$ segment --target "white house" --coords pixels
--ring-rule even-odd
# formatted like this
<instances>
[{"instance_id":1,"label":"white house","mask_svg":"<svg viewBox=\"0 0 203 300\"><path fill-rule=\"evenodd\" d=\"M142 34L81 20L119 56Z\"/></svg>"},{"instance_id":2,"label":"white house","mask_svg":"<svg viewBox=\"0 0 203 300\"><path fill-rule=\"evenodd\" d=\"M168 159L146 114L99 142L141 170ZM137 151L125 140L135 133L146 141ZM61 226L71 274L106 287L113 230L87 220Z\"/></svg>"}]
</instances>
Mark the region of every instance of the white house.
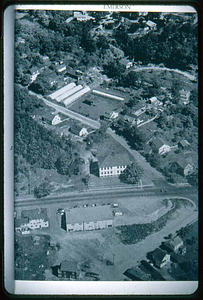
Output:
<instances>
[{"instance_id":1,"label":"white house","mask_svg":"<svg viewBox=\"0 0 203 300\"><path fill-rule=\"evenodd\" d=\"M113 227L113 217L111 209L109 206L97 206L93 207L85 207L87 208L82 207L74 208L67 210L66 211L66 228L67 232L76 231L82 231L95 230Z\"/></svg>"},{"instance_id":2,"label":"white house","mask_svg":"<svg viewBox=\"0 0 203 300\"><path fill-rule=\"evenodd\" d=\"M183 245L183 240L178 236L175 237L171 240L170 240L168 244L169 244L169 246L174 252L178 252L179 250Z\"/></svg>"},{"instance_id":3,"label":"white house","mask_svg":"<svg viewBox=\"0 0 203 300\"><path fill-rule=\"evenodd\" d=\"M126 168L129 165L133 162L133 159L127 151L122 153L119 153L111 152L108 150L106 154L100 157L98 157L98 163L97 161L98 167L98 172L99 177L106 177L119 176Z\"/></svg>"},{"instance_id":4,"label":"white house","mask_svg":"<svg viewBox=\"0 0 203 300\"><path fill-rule=\"evenodd\" d=\"M43 208L41 210L35 209L30 210L26 210L22 211L20 219L16 219L15 222L15 231L17 232L21 232L22 234L29 233L30 233L30 229L31 230L50 227L49 226L49 223L47 213L47 209Z\"/></svg>"},{"instance_id":5,"label":"white house","mask_svg":"<svg viewBox=\"0 0 203 300\"><path fill-rule=\"evenodd\" d=\"M73 124L70 129L71 132L76 135L81 136L79 137L85 136L89 133L88 132L86 128L76 124Z\"/></svg>"},{"instance_id":6,"label":"white house","mask_svg":"<svg viewBox=\"0 0 203 300\"><path fill-rule=\"evenodd\" d=\"M22 211L21 216L23 218L28 218L29 222L28 225L29 229L37 229L42 228L49 227L48 215L47 214L47 209L43 208L40 209L42 210L34 209L30 210L26 210Z\"/></svg>"},{"instance_id":7,"label":"white house","mask_svg":"<svg viewBox=\"0 0 203 300\"><path fill-rule=\"evenodd\" d=\"M170 152L171 149L169 145L168 145L160 138L156 138L152 140L151 146L153 151L156 152L161 155L165 154L169 152Z\"/></svg>"},{"instance_id":8,"label":"white house","mask_svg":"<svg viewBox=\"0 0 203 300\"><path fill-rule=\"evenodd\" d=\"M152 259L154 263L155 266L159 268L161 268L165 266L166 264L170 262L170 255L166 253L159 248L157 248L153 251L152 255Z\"/></svg>"}]
</instances>

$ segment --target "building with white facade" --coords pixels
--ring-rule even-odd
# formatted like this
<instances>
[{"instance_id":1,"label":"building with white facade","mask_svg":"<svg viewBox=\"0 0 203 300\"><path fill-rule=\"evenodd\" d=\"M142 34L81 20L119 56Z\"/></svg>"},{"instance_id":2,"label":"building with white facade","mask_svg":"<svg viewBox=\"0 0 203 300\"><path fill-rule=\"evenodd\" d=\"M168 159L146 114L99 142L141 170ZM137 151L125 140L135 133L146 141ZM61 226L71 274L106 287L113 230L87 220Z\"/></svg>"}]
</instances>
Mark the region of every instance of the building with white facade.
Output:
<instances>
[{"instance_id":1,"label":"building with white facade","mask_svg":"<svg viewBox=\"0 0 203 300\"><path fill-rule=\"evenodd\" d=\"M166 141L164 141L160 138L157 138L153 139L153 140L151 144L151 147L154 152L159 154L160 155L166 154L167 153L171 151L171 147L164 142Z\"/></svg>"},{"instance_id":2,"label":"building with white facade","mask_svg":"<svg viewBox=\"0 0 203 300\"><path fill-rule=\"evenodd\" d=\"M17 232L26 233L30 233L27 231L31 230L50 227L49 226L48 216L47 213L47 209L43 208L41 210L37 209L27 210L22 211L20 219L16 219L15 222L15 231Z\"/></svg>"},{"instance_id":3,"label":"building with white facade","mask_svg":"<svg viewBox=\"0 0 203 300\"><path fill-rule=\"evenodd\" d=\"M69 209L66 210L66 228L67 232L78 231L98 230L101 229L113 227L113 216L111 208L108 206L96 206L94 207L81 207Z\"/></svg>"},{"instance_id":4,"label":"building with white facade","mask_svg":"<svg viewBox=\"0 0 203 300\"><path fill-rule=\"evenodd\" d=\"M104 156L98 157L98 161L99 177L105 177L118 176L125 170L127 166L133 162L133 157L126 151L122 153L111 152L108 150L105 154Z\"/></svg>"}]
</instances>

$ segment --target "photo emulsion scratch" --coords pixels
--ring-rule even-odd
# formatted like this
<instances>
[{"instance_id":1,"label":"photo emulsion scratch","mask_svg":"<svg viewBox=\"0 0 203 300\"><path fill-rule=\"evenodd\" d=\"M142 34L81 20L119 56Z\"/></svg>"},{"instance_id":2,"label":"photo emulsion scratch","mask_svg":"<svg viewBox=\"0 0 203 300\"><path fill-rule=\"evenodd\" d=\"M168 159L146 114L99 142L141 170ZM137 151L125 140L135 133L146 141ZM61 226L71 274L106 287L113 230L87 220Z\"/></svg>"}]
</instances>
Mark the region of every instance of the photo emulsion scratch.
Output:
<instances>
[{"instance_id":1,"label":"photo emulsion scratch","mask_svg":"<svg viewBox=\"0 0 203 300\"><path fill-rule=\"evenodd\" d=\"M131 5L105 5L103 11L86 10L71 10L15 9L14 96L14 177L15 201L14 206L15 280L32 281L129 281L198 281L198 83L197 12L168 12L132 11Z\"/></svg>"}]
</instances>

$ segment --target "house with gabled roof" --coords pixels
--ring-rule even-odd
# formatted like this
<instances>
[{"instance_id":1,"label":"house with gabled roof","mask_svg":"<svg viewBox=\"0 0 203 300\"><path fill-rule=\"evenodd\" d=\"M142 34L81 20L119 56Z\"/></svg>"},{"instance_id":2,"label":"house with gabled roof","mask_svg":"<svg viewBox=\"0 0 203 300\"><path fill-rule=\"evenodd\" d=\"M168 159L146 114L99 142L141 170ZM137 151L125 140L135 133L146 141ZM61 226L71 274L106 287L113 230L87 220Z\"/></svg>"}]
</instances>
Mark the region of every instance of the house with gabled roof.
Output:
<instances>
[{"instance_id":1,"label":"house with gabled roof","mask_svg":"<svg viewBox=\"0 0 203 300\"><path fill-rule=\"evenodd\" d=\"M179 249L181 249L179 248L183 246L183 240L178 236L175 237L168 242L168 246L175 252L178 252Z\"/></svg>"},{"instance_id":2,"label":"house with gabled roof","mask_svg":"<svg viewBox=\"0 0 203 300\"><path fill-rule=\"evenodd\" d=\"M172 155L171 159L170 157L171 164L170 162L171 166L176 166L177 170L177 172L183 176L186 176L193 173L194 169L192 165L187 161L182 153L178 153L180 154Z\"/></svg>"},{"instance_id":3,"label":"house with gabled roof","mask_svg":"<svg viewBox=\"0 0 203 300\"><path fill-rule=\"evenodd\" d=\"M151 148L152 148L153 152L157 153L161 155L165 154L169 152L170 152L171 148L170 147L164 140L159 137L155 137L157 138L154 138L150 144Z\"/></svg>"},{"instance_id":4,"label":"house with gabled roof","mask_svg":"<svg viewBox=\"0 0 203 300\"><path fill-rule=\"evenodd\" d=\"M62 261L58 270L58 277L61 278L61 277L70 279L71 280L75 280L79 279L80 272L78 268L78 263L74 261L68 261L64 260L66 261Z\"/></svg>"},{"instance_id":5,"label":"house with gabled roof","mask_svg":"<svg viewBox=\"0 0 203 300\"><path fill-rule=\"evenodd\" d=\"M74 125L71 125L70 131L74 134L81 137L84 136L86 136L88 133L87 129L84 127L76 124L72 124Z\"/></svg>"},{"instance_id":6,"label":"house with gabled roof","mask_svg":"<svg viewBox=\"0 0 203 300\"><path fill-rule=\"evenodd\" d=\"M155 266L159 268L161 268L165 266L166 264L170 262L170 255L165 252L159 248L157 248L153 251L152 256L152 260Z\"/></svg>"},{"instance_id":7,"label":"house with gabled roof","mask_svg":"<svg viewBox=\"0 0 203 300\"><path fill-rule=\"evenodd\" d=\"M98 162L96 162L98 166L98 173L100 178L107 177L115 176L119 176L126 168L127 166L131 164L134 160L132 156L128 151L116 152L107 150L103 155L99 156L98 157Z\"/></svg>"}]
</instances>

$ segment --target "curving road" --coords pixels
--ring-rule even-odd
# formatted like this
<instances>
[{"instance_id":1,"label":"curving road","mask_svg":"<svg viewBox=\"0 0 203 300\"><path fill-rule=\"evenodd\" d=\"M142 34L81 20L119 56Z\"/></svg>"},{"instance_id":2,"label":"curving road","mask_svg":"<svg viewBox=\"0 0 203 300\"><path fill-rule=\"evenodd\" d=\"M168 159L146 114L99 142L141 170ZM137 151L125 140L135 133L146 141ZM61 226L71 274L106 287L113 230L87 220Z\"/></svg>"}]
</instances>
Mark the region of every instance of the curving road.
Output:
<instances>
[{"instance_id":1,"label":"curving road","mask_svg":"<svg viewBox=\"0 0 203 300\"><path fill-rule=\"evenodd\" d=\"M197 80L196 76L193 75L185 71L183 71L176 69L171 69L166 67L162 67L152 66L150 67L146 66L142 66L144 67L132 68L131 67L130 71L134 71L137 72L145 70L164 70L162 71L166 70L171 72L175 72L180 74L186 77L190 80L193 81Z\"/></svg>"}]
</instances>

